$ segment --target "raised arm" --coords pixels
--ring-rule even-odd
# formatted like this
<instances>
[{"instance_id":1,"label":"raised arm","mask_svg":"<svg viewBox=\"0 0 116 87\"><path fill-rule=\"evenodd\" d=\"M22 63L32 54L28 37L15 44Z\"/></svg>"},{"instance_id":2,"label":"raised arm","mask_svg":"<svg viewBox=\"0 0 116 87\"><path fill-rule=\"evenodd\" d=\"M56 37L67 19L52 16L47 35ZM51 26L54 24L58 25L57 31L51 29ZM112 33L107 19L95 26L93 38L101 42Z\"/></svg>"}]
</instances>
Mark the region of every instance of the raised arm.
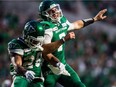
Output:
<instances>
[{"instance_id":1,"label":"raised arm","mask_svg":"<svg viewBox=\"0 0 116 87\"><path fill-rule=\"evenodd\" d=\"M99 11L97 15L95 17L81 20L78 20L72 23L74 27L72 28L76 29L80 29L84 27L97 21L105 20L104 19L108 16L104 16L104 15L107 11L107 9L102 9L104 10Z\"/></svg>"},{"instance_id":2,"label":"raised arm","mask_svg":"<svg viewBox=\"0 0 116 87\"><path fill-rule=\"evenodd\" d=\"M57 50L65 41L71 40L69 39L74 39L75 37L75 36L74 32L71 32L69 33L63 38L57 41L51 43L45 44L42 46L44 49L42 53L43 54L43 58L53 65L56 66L56 63L60 62L59 61L56 57L49 53L55 52L53 51Z\"/></svg>"},{"instance_id":3,"label":"raised arm","mask_svg":"<svg viewBox=\"0 0 116 87\"><path fill-rule=\"evenodd\" d=\"M58 49L64 42L70 40L70 39L74 39L75 37L75 36L74 32L71 32L69 33L63 38L57 41L47 44L43 44L42 48L43 47L44 48L43 53L46 54L51 53Z\"/></svg>"}]
</instances>

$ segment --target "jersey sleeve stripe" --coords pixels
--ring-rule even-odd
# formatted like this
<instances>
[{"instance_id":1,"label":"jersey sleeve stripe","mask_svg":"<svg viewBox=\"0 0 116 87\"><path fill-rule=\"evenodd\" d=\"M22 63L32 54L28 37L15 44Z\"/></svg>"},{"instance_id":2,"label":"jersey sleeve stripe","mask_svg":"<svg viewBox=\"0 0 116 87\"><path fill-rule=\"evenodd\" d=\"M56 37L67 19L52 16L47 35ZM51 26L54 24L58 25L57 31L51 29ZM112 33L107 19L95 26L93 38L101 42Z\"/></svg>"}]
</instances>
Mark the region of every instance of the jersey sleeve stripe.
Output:
<instances>
[{"instance_id":1,"label":"jersey sleeve stripe","mask_svg":"<svg viewBox=\"0 0 116 87\"><path fill-rule=\"evenodd\" d=\"M10 52L8 53L15 53L20 55L24 55L24 51L21 49L13 49L8 51Z\"/></svg>"}]
</instances>

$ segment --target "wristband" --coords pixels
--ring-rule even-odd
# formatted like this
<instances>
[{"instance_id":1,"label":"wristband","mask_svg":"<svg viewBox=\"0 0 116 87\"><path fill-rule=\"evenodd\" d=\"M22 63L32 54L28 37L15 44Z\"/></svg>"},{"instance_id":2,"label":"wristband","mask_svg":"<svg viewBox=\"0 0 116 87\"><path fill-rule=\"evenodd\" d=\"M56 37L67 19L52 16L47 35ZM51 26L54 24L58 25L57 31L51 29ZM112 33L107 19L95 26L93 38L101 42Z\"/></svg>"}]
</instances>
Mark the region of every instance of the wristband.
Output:
<instances>
[{"instance_id":1,"label":"wristband","mask_svg":"<svg viewBox=\"0 0 116 87\"><path fill-rule=\"evenodd\" d=\"M81 20L84 22L84 27L90 24L94 23L94 19L92 18L88 18L90 19L85 19Z\"/></svg>"}]
</instances>

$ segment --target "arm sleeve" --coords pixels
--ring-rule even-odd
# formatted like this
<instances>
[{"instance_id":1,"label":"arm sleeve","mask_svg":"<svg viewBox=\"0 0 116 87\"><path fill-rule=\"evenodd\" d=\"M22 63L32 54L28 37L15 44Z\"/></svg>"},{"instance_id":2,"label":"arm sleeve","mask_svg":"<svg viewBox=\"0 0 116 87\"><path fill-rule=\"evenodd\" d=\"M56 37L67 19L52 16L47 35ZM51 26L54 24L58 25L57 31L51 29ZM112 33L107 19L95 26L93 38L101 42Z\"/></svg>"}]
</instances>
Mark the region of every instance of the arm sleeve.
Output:
<instances>
[{"instance_id":1,"label":"arm sleeve","mask_svg":"<svg viewBox=\"0 0 116 87\"><path fill-rule=\"evenodd\" d=\"M45 29L45 34L44 38L45 36L44 43L45 44L51 43L51 42L53 34L52 29L48 29L46 31Z\"/></svg>"},{"instance_id":2,"label":"arm sleeve","mask_svg":"<svg viewBox=\"0 0 116 87\"><path fill-rule=\"evenodd\" d=\"M9 53L9 54L14 53L21 55L25 54L24 53L22 49L8 49Z\"/></svg>"}]
</instances>

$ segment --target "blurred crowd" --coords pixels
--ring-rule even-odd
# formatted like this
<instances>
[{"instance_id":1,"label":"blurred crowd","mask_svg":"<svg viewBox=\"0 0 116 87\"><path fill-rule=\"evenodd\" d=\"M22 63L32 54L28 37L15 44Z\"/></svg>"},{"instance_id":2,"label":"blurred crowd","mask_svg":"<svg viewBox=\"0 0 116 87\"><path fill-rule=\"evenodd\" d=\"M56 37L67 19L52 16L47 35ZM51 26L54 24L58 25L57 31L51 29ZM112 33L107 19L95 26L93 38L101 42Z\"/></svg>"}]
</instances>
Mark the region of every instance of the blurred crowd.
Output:
<instances>
[{"instance_id":1,"label":"blurred crowd","mask_svg":"<svg viewBox=\"0 0 116 87\"><path fill-rule=\"evenodd\" d=\"M116 87L116 43L116 38L110 39L109 38L109 34L103 31L99 31L99 29L95 29L95 27L88 27L88 28L85 33L81 30L77 31L75 31L76 37L77 38L66 43L66 56L67 62L71 65L81 78L81 80L85 83L87 87ZM10 40L17 37L21 35L23 28L24 24L28 21L37 17L36 16L31 14L27 16L23 16L23 14L16 12L5 12L4 7L4 5L1 1L0 4L0 8L4 8L0 10L0 54L0 87L11 87L9 86L4 86L6 85L10 85L12 81L12 77L10 75L9 70L10 60L7 49L7 45ZM101 6L101 2L97 2L97 4L94 2L84 2L88 8L89 10L91 7L91 10L93 14L97 12L95 12L96 7L100 9L105 5L103 4L108 4L108 2L102 1L102 5ZM116 19L116 16L113 14L116 13L114 8L113 8L115 3L111 2L109 3L112 4L109 9L111 9L110 13L109 14L111 15L112 19L104 21L106 22L114 24ZM70 2L65 2L65 4L68 3L67 5L69 5L66 7L70 8L70 11L75 12L72 9Z\"/></svg>"},{"instance_id":2,"label":"blurred crowd","mask_svg":"<svg viewBox=\"0 0 116 87\"><path fill-rule=\"evenodd\" d=\"M109 38L108 40L108 35L107 33L102 31L98 31L94 28L93 27L90 29L88 29L88 32L84 33L80 31L78 32L76 32L77 38L74 40L70 41L70 43L67 43L66 48L66 55L68 59L67 60L69 63L75 70L79 75L84 83L85 83L87 87L111 87L116 86L116 52L116 39L110 40Z\"/></svg>"}]
</instances>

